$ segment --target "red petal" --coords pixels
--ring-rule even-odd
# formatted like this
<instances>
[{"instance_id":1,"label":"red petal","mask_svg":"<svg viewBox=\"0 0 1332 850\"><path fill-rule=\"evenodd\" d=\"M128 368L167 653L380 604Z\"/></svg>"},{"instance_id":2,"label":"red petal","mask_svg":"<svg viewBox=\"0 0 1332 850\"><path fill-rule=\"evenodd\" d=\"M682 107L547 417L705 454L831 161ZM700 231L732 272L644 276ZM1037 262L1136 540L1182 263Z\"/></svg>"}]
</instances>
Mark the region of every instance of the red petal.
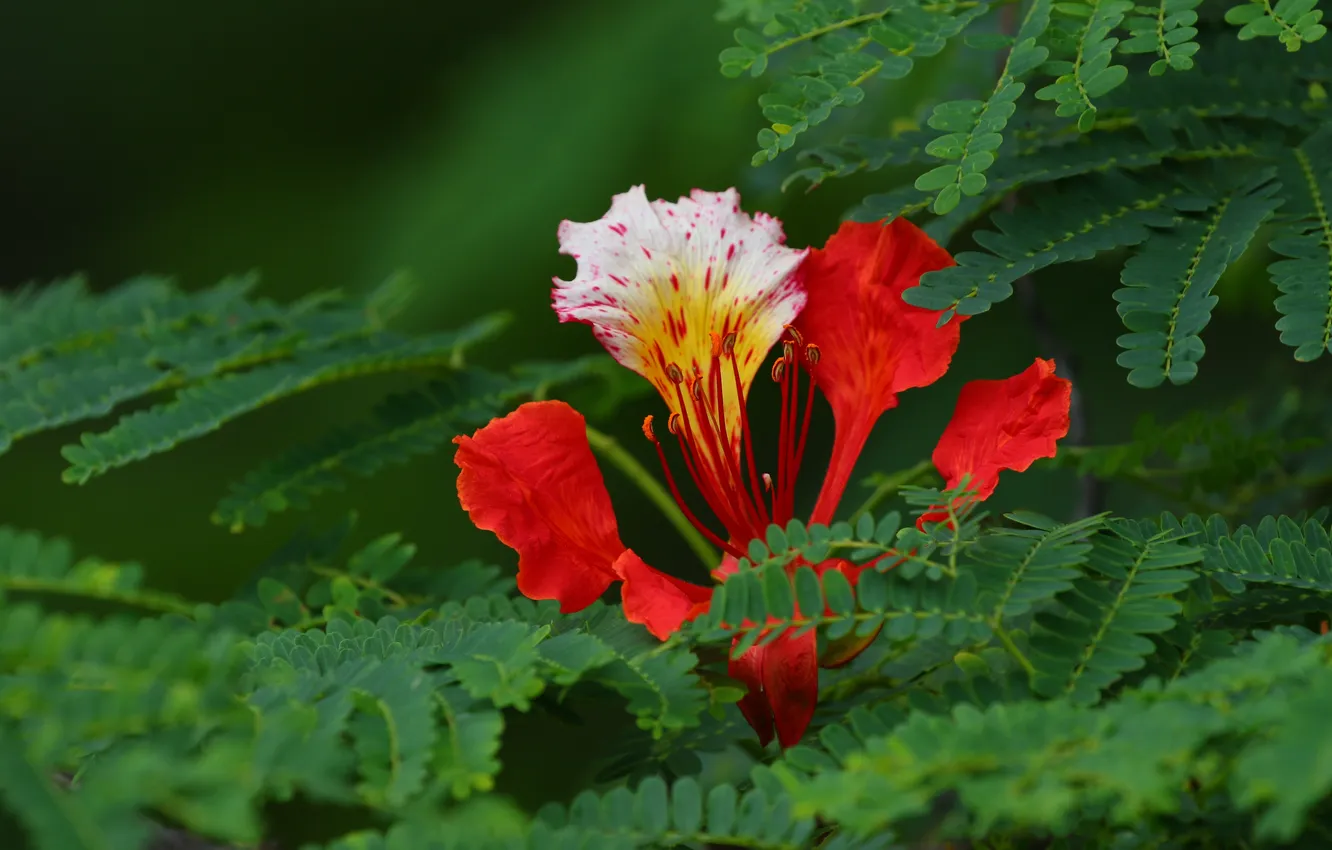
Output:
<instances>
[{"instance_id":1,"label":"red petal","mask_svg":"<svg viewBox=\"0 0 1332 850\"><path fill-rule=\"evenodd\" d=\"M785 749L798 744L814 715L818 696L817 646L815 633L810 631L799 637L782 636L764 648L763 663L764 688L773 712L779 743Z\"/></svg>"},{"instance_id":2,"label":"red petal","mask_svg":"<svg viewBox=\"0 0 1332 850\"><path fill-rule=\"evenodd\" d=\"M797 638L782 635L770 644L753 647L740 656L730 658L728 675L748 685L748 693L739 703L740 710L765 747L772 739L775 731L781 747L788 748L798 743L813 716L818 695L817 635L812 630ZM713 572L715 578L723 582L738 570L738 560L727 555ZM743 625L752 627L753 623L746 619Z\"/></svg>"},{"instance_id":3,"label":"red petal","mask_svg":"<svg viewBox=\"0 0 1332 850\"><path fill-rule=\"evenodd\" d=\"M1025 471L1037 458L1053 457L1056 452L1056 441L1068 433L1071 386L1069 381L1054 374L1054 360L1037 359L1032 366L1019 374L1004 380L968 382L961 390L955 411L932 455L933 463L944 478L947 489L957 487L965 474L970 474L976 500L982 500L994 493L1001 470Z\"/></svg>"},{"instance_id":4,"label":"red petal","mask_svg":"<svg viewBox=\"0 0 1332 850\"><path fill-rule=\"evenodd\" d=\"M470 437L457 436L455 462L461 469L457 484L460 502L478 528L489 530L519 554L518 589L530 599L559 599L562 612L579 611L594 602L618 576L612 566L624 551L610 499L587 440L585 418L562 401L526 402L506 417L495 419Z\"/></svg>"},{"instance_id":5,"label":"red petal","mask_svg":"<svg viewBox=\"0 0 1332 850\"><path fill-rule=\"evenodd\" d=\"M774 737L774 720L771 707L763 690L763 653L766 647L754 647L740 656L731 658L728 667L728 675L746 685L748 693L739 701L738 706L746 720L756 733L762 746L766 747ZM733 647L739 641L738 637L733 643Z\"/></svg>"},{"instance_id":6,"label":"red petal","mask_svg":"<svg viewBox=\"0 0 1332 850\"><path fill-rule=\"evenodd\" d=\"M959 342L960 316L938 328L940 313L908 305L900 296L925 273L955 264L949 254L909 221L900 217L887 224L845 222L821 250L812 250L803 267L809 298L796 323L808 342L818 345L822 356L812 374L832 407L836 423L836 436L830 469L811 520L824 523L831 519L863 445L879 415L897 404L897 394L907 389L928 386L944 375Z\"/></svg>"},{"instance_id":7,"label":"red petal","mask_svg":"<svg viewBox=\"0 0 1332 850\"><path fill-rule=\"evenodd\" d=\"M742 712L764 746L771 740L774 724L779 743L784 749L797 745L812 719L817 704L818 688L817 644L814 631L798 637L783 636L768 644L751 648L739 658L731 658L729 675L748 684L749 692L739 705Z\"/></svg>"},{"instance_id":8,"label":"red petal","mask_svg":"<svg viewBox=\"0 0 1332 850\"><path fill-rule=\"evenodd\" d=\"M615 571L623 581L621 590L625 617L630 622L642 624L657 638L664 640L677 630L683 622L707 610L712 594L712 589L675 578L648 565L631 550L626 548L614 564Z\"/></svg>"}]
</instances>

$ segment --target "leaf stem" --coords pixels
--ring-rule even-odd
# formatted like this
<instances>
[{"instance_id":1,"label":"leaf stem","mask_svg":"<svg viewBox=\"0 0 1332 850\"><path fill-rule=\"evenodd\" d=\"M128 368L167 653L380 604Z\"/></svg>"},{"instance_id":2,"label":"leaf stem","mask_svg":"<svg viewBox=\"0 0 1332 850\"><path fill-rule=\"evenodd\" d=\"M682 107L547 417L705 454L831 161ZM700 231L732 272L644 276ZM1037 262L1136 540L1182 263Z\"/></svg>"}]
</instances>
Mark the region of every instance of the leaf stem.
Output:
<instances>
[{"instance_id":1,"label":"leaf stem","mask_svg":"<svg viewBox=\"0 0 1332 850\"><path fill-rule=\"evenodd\" d=\"M315 574L329 579L346 578L359 588L376 590L384 594L385 598L394 604L403 607L407 607L408 601L404 596L372 579L364 576L360 576L344 571L332 568L320 566L312 566L311 571Z\"/></svg>"},{"instance_id":2,"label":"leaf stem","mask_svg":"<svg viewBox=\"0 0 1332 850\"><path fill-rule=\"evenodd\" d=\"M26 593L49 594L100 600L162 613L178 614L193 619L196 606L168 594L149 591L135 591L101 587L69 581L10 575L0 577L0 590L15 591Z\"/></svg>"},{"instance_id":3,"label":"leaf stem","mask_svg":"<svg viewBox=\"0 0 1332 850\"><path fill-rule=\"evenodd\" d=\"M893 13L900 11L899 7L891 6L881 11L862 14L834 22L771 44L766 47L764 54L769 56L782 50L836 31L850 28L864 24L878 21ZM957 2L941 2L922 4L918 9L928 13L959 11L974 8L980 4L980 0L961 0ZM1001 0L1006 3L1011 0Z\"/></svg>"},{"instance_id":4,"label":"leaf stem","mask_svg":"<svg viewBox=\"0 0 1332 850\"><path fill-rule=\"evenodd\" d=\"M996 635L1005 648L1015 659L1028 675L1029 679L1034 678L1036 672L1034 666L1013 640L1006 630L1001 625L994 623L992 627Z\"/></svg>"},{"instance_id":5,"label":"leaf stem","mask_svg":"<svg viewBox=\"0 0 1332 850\"><path fill-rule=\"evenodd\" d=\"M720 557L685 516L670 494L641 464L612 437L588 425L587 434L590 445L597 454L620 470L663 514L677 530L710 572L720 563Z\"/></svg>"}]
</instances>

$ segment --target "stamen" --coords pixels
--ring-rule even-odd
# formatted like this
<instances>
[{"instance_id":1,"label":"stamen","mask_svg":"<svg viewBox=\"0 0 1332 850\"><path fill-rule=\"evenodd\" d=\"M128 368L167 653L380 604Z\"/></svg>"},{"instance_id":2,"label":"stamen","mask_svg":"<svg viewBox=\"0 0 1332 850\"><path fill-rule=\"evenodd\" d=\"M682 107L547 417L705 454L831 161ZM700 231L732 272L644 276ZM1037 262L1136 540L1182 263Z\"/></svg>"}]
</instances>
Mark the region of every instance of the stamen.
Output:
<instances>
[{"instance_id":1,"label":"stamen","mask_svg":"<svg viewBox=\"0 0 1332 850\"><path fill-rule=\"evenodd\" d=\"M733 356L731 360L733 383L740 410L742 437L748 468L748 473L750 492L755 504L759 506L763 525L765 529L771 520L764 508L764 502L759 491L756 473L757 467L755 461L746 403L743 394L743 384L741 379L737 360ZM733 346L735 334L730 334Z\"/></svg>"},{"instance_id":2,"label":"stamen","mask_svg":"<svg viewBox=\"0 0 1332 850\"><path fill-rule=\"evenodd\" d=\"M792 512L789 503L793 505L794 477L793 463L794 457L796 436L795 432L798 400L799 367L795 359L793 350L794 344L789 342L786 349L791 352L789 360L791 368L785 370L786 379L782 386L782 398L779 449L779 459L776 485L773 496L774 513L786 514Z\"/></svg>"},{"instance_id":3,"label":"stamen","mask_svg":"<svg viewBox=\"0 0 1332 850\"><path fill-rule=\"evenodd\" d=\"M708 435L711 449L725 466L727 475L726 487L750 529L763 529L768 524L766 512L759 501L757 509L747 496L738 444L733 448L726 424L724 394L720 358L714 357L710 365L711 371L708 377L709 389L714 402L711 411L700 404L699 417L707 421L712 430Z\"/></svg>"},{"instance_id":4,"label":"stamen","mask_svg":"<svg viewBox=\"0 0 1332 850\"><path fill-rule=\"evenodd\" d=\"M712 544L722 550L738 558L745 556L737 547L723 540L699 521L682 497L670 469L662 445L654 440L654 444L657 448L659 459L669 487L676 502L690 523Z\"/></svg>"},{"instance_id":5,"label":"stamen","mask_svg":"<svg viewBox=\"0 0 1332 850\"><path fill-rule=\"evenodd\" d=\"M735 525L735 518L724 510L728 504L712 487L715 478L705 478L699 474L699 468L695 463L701 463L683 435L677 435L678 441L687 471L709 508L729 532ZM727 551L734 553L735 548L725 544L717 543Z\"/></svg>"},{"instance_id":6,"label":"stamen","mask_svg":"<svg viewBox=\"0 0 1332 850\"><path fill-rule=\"evenodd\" d=\"M717 489L723 486L723 476L713 461L720 455L705 417L700 417L700 426L704 426L702 434L706 444L701 445L696 438L684 393L677 383L677 396L683 423L683 433L677 433L683 455L691 475L708 505L729 531L744 526L736 522L736 515L727 509L732 507L724 492Z\"/></svg>"},{"instance_id":7,"label":"stamen","mask_svg":"<svg viewBox=\"0 0 1332 850\"><path fill-rule=\"evenodd\" d=\"M806 341L794 327L785 326L789 336L781 340L781 351L771 367L771 378L781 386L777 468L771 473L758 471L740 367L736 354L737 332L711 333L710 359L702 363L696 360L683 370L678 364L667 365L667 376L676 386L678 404L667 420L668 431L676 437L686 469L708 507L726 531L720 535L705 528L685 504L668 467L663 447L655 436L652 417L645 418L642 432L656 446L673 495L690 521L713 544L738 558L742 554L736 541L760 535L770 522L784 522L793 514L795 485L808 440L816 386L811 369L822 359L819 347ZM729 359L733 398L727 398L724 360ZM731 403L738 404L739 435L732 433L737 411L727 412ZM808 387L800 387L800 369L810 370Z\"/></svg>"},{"instance_id":8,"label":"stamen","mask_svg":"<svg viewBox=\"0 0 1332 850\"><path fill-rule=\"evenodd\" d=\"M816 384L811 376L806 398L804 415L792 472L793 477L801 466L808 436L815 394Z\"/></svg>"}]
</instances>

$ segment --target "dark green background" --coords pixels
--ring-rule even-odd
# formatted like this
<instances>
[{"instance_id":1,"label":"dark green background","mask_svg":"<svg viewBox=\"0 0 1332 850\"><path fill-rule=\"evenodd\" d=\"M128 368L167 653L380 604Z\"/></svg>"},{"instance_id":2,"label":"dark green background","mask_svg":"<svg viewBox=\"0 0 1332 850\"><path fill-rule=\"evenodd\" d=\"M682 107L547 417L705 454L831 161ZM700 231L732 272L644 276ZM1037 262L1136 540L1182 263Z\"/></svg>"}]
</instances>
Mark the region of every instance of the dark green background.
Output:
<instances>
[{"instance_id":1,"label":"dark green background","mask_svg":"<svg viewBox=\"0 0 1332 850\"><path fill-rule=\"evenodd\" d=\"M205 286L232 272L261 269L264 295L285 299L324 287L361 291L399 268L414 271L422 291L405 324L417 330L449 328L485 311L507 309L517 318L509 334L472 355L488 366L595 351L586 328L557 324L548 307L550 278L570 275L574 263L556 253L558 220L598 218L613 194L641 181L655 198L738 185L748 206L782 216L792 245L822 244L843 212L864 194L903 178L886 173L783 195L777 187L795 160L749 167L765 80L726 80L717 73L716 54L730 42L730 26L714 21L712 0L479 4L369 0L104 3L10 3L0 22L0 102L7 104L0 154L9 174L0 279L6 286L83 271L101 288L143 271L173 274L187 287ZM90 425L25 441L0 460L0 522L72 537L83 552L143 562L157 585L206 599L227 595L260 559L306 522L329 523L356 507L361 539L396 529L421 545L423 558L444 565L478 553L511 565L512 555L469 526L456 503L451 450L392 471L237 537L209 523L208 515L229 481L273 454L366 414L376 399L406 381L369 379L294 398L171 452L76 488L60 483L60 447ZM1294 365L1277 341L1261 257L1245 258L1205 339L1210 347L1199 380L1185 389L1132 390L1114 361L1119 326L1111 298L1121 257L1057 268L1037 281L1056 331L1077 354L1095 441L1124 438L1135 416L1224 403L1249 386L1288 380ZM1007 377L1042 352L1014 299L968 324L952 373L935 387L910 392L885 419L862 464L864 472L908 466L930 452L963 379ZM872 85L866 105L838 119L828 133L883 130L933 93L964 95L988 57L945 53L902 83ZM608 470L626 541L661 567L698 578L702 571L641 498ZM1008 478L994 501L1066 515L1074 498L1070 476L1034 472ZM637 422L661 405L649 398L603 425L650 462ZM764 390L752 414L761 429L775 400ZM1120 492L1116 506L1131 511L1140 507Z\"/></svg>"}]
</instances>

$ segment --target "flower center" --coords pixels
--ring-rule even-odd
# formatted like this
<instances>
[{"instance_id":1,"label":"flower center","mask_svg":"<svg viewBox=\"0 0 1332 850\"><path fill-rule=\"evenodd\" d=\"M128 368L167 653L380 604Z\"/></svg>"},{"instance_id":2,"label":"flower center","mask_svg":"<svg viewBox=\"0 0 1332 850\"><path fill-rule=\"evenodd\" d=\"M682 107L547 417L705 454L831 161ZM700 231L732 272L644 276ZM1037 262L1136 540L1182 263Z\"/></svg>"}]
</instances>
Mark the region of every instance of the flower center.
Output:
<instances>
[{"instance_id":1,"label":"flower center","mask_svg":"<svg viewBox=\"0 0 1332 850\"><path fill-rule=\"evenodd\" d=\"M705 502L724 528L726 540L701 522L682 497L664 450L653 429L653 416L644 418L643 433L654 444L674 498L690 522L715 545L737 558L744 557L744 543L762 537L769 523L785 525L793 516L795 483L806 445L816 385L810 374L802 403L800 371L811 371L821 356L817 345L806 342L795 328L786 324L779 357L773 363L770 376L782 389L776 474L760 471L756 463L739 367L735 354L737 334L712 335L711 355L706 373L696 367L691 375L672 362L666 370L677 396L678 410L668 418L668 431L677 438L684 465ZM740 439L728 437L726 399L725 383L733 384L733 403L739 404Z\"/></svg>"}]
</instances>

